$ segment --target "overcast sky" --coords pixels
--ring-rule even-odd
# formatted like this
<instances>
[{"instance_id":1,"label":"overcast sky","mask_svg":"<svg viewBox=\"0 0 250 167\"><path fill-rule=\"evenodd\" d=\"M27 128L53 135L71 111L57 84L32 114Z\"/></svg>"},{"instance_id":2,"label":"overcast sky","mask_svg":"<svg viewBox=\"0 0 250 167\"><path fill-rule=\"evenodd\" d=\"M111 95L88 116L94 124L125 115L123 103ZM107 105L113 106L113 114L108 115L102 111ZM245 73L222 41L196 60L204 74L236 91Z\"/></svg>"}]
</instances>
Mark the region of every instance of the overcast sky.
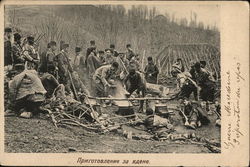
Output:
<instances>
[{"instance_id":1,"label":"overcast sky","mask_svg":"<svg viewBox=\"0 0 250 167\"><path fill-rule=\"evenodd\" d=\"M190 19L191 11L197 13L197 20L198 22L201 21L205 24L203 25L208 25L212 26L216 25L217 28L220 29L220 7L217 5L174 5L167 5L163 4L161 5L148 5L148 8L152 8L154 6L156 7L160 14L166 15L165 14L165 13L169 13L171 17L173 13L174 15L175 13L175 18L187 18L188 21L190 21ZM126 5L127 10L128 9L131 8L131 5Z\"/></svg>"}]
</instances>

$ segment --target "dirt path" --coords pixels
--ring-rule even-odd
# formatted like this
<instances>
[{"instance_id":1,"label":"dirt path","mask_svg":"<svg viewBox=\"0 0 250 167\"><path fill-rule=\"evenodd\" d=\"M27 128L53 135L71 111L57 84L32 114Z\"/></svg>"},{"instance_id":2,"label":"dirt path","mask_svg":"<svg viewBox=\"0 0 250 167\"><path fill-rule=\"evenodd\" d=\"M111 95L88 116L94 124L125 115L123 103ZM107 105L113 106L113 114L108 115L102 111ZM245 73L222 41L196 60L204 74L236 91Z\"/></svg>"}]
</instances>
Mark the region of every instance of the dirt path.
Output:
<instances>
[{"instance_id":1,"label":"dirt path","mask_svg":"<svg viewBox=\"0 0 250 167\"><path fill-rule=\"evenodd\" d=\"M123 136L116 133L101 134L91 133L77 127L62 127L56 128L49 119L42 118L26 119L15 117L5 117L5 152L23 152L27 153L31 152L52 153L64 153L72 151L86 152L97 153L95 152L104 153L174 153L209 153L210 151L205 147L201 145L197 145L178 142L166 141L138 140L128 139ZM214 126L215 121L213 115L211 124L207 126L197 129L196 131L192 130L188 130L180 124L176 124L176 133L181 133L194 132L198 135L205 137L209 139L214 139L220 142L220 129Z\"/></svg>"}]
</instances>

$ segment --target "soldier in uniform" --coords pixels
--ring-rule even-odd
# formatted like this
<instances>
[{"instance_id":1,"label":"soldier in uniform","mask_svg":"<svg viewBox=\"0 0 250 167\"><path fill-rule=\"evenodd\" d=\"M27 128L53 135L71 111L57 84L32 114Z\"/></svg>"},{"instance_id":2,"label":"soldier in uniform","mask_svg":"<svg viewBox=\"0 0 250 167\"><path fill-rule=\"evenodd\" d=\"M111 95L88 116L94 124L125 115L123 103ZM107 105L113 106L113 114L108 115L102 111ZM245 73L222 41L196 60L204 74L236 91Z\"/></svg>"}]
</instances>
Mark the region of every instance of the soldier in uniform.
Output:
<instances>
[{"instance_id":1,"label":"soldier in uniform","mask_svg":"<svg viewBox=\"0 0 250 167\"><path fill-rule=\"evenodd\" d=\"M206 61L200 61L200 65L202 69L208 73L209 73L210 77L214 82L216 80L214 78L216 77L212 74L213 73L209 71L206 67L207 64Z\"/></svg>"},{"instance_id":2,"label":"soldier in uniform","mask_svg":"<svg viewBox=\"0 0 250 167\"><path fill-rule=\"evenodd\" d=\"M197 90L197 85L193 79L192 81L192 77L190 73L188 72L181 72L180 68L179 70L174 69L176 70L171 71L172 76L177 78L177 89L181 90L180 91L178 94L178 98L182 99L186 98L188 99L193 92L194 95L194 99L197 100L198 100Z\"/></svg>"},{"instance_id":3,"label":"soldier in uniform","mask_svg":"<svg viewBox=\"0 0 250 167\"><path fill-rule=\"evenodd\" d=\"M91 40L90 43L90 47L88 48L87 49L85 62L86 68L87 66L87 61L88 57L92 51L92 47L93 49L95 47L96 49L95 41L93 40Z\"/></svg>"},{"instance_id":4,"label":"soldier in uniform","mask_svg":"<svg viewBox=\"0 0 250 167\"><path fill-rule=\"evenodd\" d=\"M24 68L31 70L37 70L38 64L40 60L40 59L39 55L34 46L34 37L29 36L28 38L27 36L27 43L24 44L23 49L23 54L26 60L26 67Z\"/></svg>"},{"instance_id":5,"label":"soldier in uniform","mask_svg":"<svg viewBox=\"0 0 250 167\"><path fill-rule=\"evenodd\" d=\"M115 50L115 45L114 44L110 44L110 49L112 53L113 51L113 56L116 57L118 57L119 53Z\"/></svg>"},{"instance_id":6,"label":"soldier in uniform","mask_svg":"<svg viewBox=\"0 0 250 167\"><path fill-rule=\"evenodd\" d=\"M50 43L50 47L47 52L46 55L46 72L50 73L51 74L56 78L58 78L57 74L57 70L58 70L56 65L55 58L56 55L55 52L57 48L57 43L55 41L51 41Z\"/></svg>"},{"instance_id":7,"label":"soldier in uniform","mask_svg":"<svg viewBox=\"0 0 250 167\"><path fill-rule=\"evenodd\" d=\"M93 47L91 52L89 56L88 55L87 64L87 68L90 80L92 78L97 68L99 68L101 66L101 62L99 58L98 58L96 53L96 49L97 48Z\"/></svg>"},{"instance_id":8,"label":"soldier in uniform","mask_svg":"<svg viewBox=\"0 0 250 167\"><path fill-rule=\"evenodd\" d=\"M127 44L126 46L127 50L126 56L129 61L134 57L135 57L135 53L133 51L131 47L131 44Z\"/></svg>"},{"instance_id":9,"label":"soldier in uniform","mask_svg":"<svg viewBox=\"0 0 250 167\"><path fill-rule=\"evenodd\" d=\"M21 39L21 35L19 33L15 33L14 36L14 42L12 47L13 61L13 69L16 70L17 66L23 66L24 69L24 66L25 60L22 54Z\"/></svg>"},{"instance_id":10,"label":"soldier in uniform","mask_svg":"<svg viewBox=\"0 0 250 167\"><path fill-rule=\"evenodd\" d=\"M95 95L99 97L103 96L107 96L107 90L112 86L110 82L112 80L114 80L118 78L119 76L119 70L118 72L119 64L116 62L115 62L111 64L113 65L105 65L98 68L95 72L93 76L93 80L95 84Z\"/></svg>"},{"instance_id":11,"label":"soldier in uniform","mask_svg":"<svg viewBox=\"0 0 250 167\"><path fill-rule=\"evenodd\" d=\"M146 84L144 80L143 79L142 75L133 68L131 69L129 69L129 73L127 77L126 77L124 81L126 86L126 90L130 93L130 97L134 91L137 91L138 94L141 93L143 98L144 97L145 97L146 88ZM140 101L140 106L139 111L142 110L143 110L143 105L144 101Z\"/></svg>"},{"instance_id":12,"label":"soldier in uniform","mask_svg":"<svg viewBox=\"0 0 250 167\"><path fill-rule=\"evenodd\" d=\"M157 82L157 77L159 72L158 68L154 63L152 57L148 57L148 63L145 68L144 73L145 71L145 77L147 82L149 83L156 84Z\"/></svg>"},{"instance_id":13,"label":"soldier in uniform","mask_svg":"<svg viewBox=\"0 0 250 167\"><path fill-rule=\"evenodd\" d=\"M117 59L114 61L118 62L119 66L119 70L122 72L126 72L124 73L128 74L129 64L129 62L126 58L124 53L120 53L119 52L118 57L114 58Z\"/></svg>"},{"instance_id":14,"label":"soldier in uniform","mask_svg":"<svg viewBox=\"0 0 250 167\"><path fill-rule=\"evenodd\" d=\"M198 62L194 65L196 77L196 81L198 85L201 89L200 92L200 96L203 101L209 101L213 102L215 98L215 94L216 86L214 81L211 77L210 73L209 73L201 67L200 63Z\"/></svg>"},{"instance_id":15,"label":"soldier in uniform","mask_svg":"<svg viewBox=\"0 0 250 167\"><path fill-rule=\"evenodd\" d=\"M39 69L39 72L45 73L47 71L46 62L46 55L50 48L50 43L48 43L47 46L46 50L41 53L40 58L40 65L38 71Z\"/></svg>"},{"instance_id":16,"label":"soldier in uniform","mask_svg":"<svg viewBox=\"0 0 250 167\"><path fill-rule=\"evenodd\" d=\"M115 62L115 58L111 55L113 55L112 50L108 49L105 49L105 63L103 64L113 64L111 63Z\"/></svg>"},{"instance_id":17,"label":"soldier in uniform","mask_svg":"<svg viewBox=\"0 0 250 167\"><path fill-rule=\"evenodd\" d=\"M73 72L73 70L70 64L69 57L68 59L68 54L69 44L63 44L62 49L58 55L57 54L55 58L55 62L57 62L57 63L59 78L59 83L63 84L65 86L65 90L70 94L72 93L70 86L71 86L69 74Z\"/></svg>"},{"instance_id":18,"label":"soldier in uniform","mask_svg":"<svg viewBox=\"0 0 250 167\"><path fill-rule=\"evenodd\" d=\"M175 68L177 68L181 70L181 72L184 72L185 70L184 65L182 59L178 58L176 62L174 63L172 67Z\"/></svg>"},{"instance_id":19,"label":"soldier in uniform","mask_svg":"<svg viewBox=\"0 0 250 167\"><path fill-rule=\"evenodd\" d=\"M97 56L99 59L102 65L103 64L105 63L105 55L104 51L100 50L99 50L97 54Z\"/></svg>"},{"instance_id":20,"label":"soldier in uniform","mask_svg":"<svg viewBox=\"0 0 250 167\"><path fill-rule=\"evenodd\" d=\"M11 47L11 41L12 29L10 28L5 28L4 35L4 66L12 65L13 62L11 52L12 48Z\"/></svg>"},{"instance_id":21,"label":"soldier in uniform","mask_svg":"<svg viewBox=\"0 0 250 167\"><path fill-rule=\"evenodd\" d=\"M82 51L80 47L75 47L75 57L73 63L73 69L74 71L78 71L80 67L81 51Z\"/></svg>"}]
</instances>

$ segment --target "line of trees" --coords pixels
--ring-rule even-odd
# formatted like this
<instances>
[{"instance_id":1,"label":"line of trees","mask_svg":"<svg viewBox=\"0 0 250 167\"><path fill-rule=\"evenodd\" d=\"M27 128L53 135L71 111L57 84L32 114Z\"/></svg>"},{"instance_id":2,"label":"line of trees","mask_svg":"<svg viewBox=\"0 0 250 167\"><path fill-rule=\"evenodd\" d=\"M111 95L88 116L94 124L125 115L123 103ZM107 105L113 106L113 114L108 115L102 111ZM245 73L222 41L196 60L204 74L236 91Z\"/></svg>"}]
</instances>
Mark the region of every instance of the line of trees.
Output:
<instances>
[{"instance_id":1,"label":"line of trees","mask_svg":"<svg viewBox=\"0 0 250 167\"><path fill-rule=\"evenodd\" d=\"M46 35L41 41L42 48L46 47L46 43L51 40L54 40L58 41L63 40L70 43L73 49L76 46L80 46L85 50L88 46L88 40L95 39L99 49L107 48L112 43L116 44L118 51L125 51L125 45L130 42L137 53L141 53L146 52L146 55L150 55L154 56L168 44L173 43L208 43L218 47L220 47L220 34L216 27L205 27L202 22L197 22L197 15L193 11L191 20L189 23L186 18L176 19L174 15L170 16L167 12L165 15L159 15L159 13L155 7L149 9L146 5L136 5L127 10L123 5L99 5L95 6L91 5L62 5L60 6L40 6L40 10L36 5L37 14L34 14L34 10L32 10L33 13L32 18L24 16L24 12L26 16L31 8L25 9L27 11L13 9L9 10L9 21L16 26L22 26L22 24L17 24L16 21L24 20L21 23L31 24L30 28L26 31L32 31L33 34L38 34L45 33Z\"/></svg>"}]
</instances>

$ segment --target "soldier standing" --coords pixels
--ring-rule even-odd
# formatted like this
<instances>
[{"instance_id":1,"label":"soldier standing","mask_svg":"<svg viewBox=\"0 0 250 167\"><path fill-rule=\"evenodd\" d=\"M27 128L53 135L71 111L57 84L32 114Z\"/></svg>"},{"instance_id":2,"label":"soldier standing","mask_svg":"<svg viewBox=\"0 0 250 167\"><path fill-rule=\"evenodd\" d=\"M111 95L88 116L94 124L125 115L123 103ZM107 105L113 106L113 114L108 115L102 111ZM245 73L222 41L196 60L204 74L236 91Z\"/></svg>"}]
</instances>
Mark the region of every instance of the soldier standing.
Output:
<instances>
[{"instance_id":1,"label":"soldier standing","mask_svg":"<svg viewBox=\"0 0 250 167\"><path fill-rule=\"evenodd\" d=\"M92 40L90 42L90 47L88 48L87 49L85 63L86 68L87 66L87 61L88 57L92 51L92 48L96 48L95 42L96 41Z\"/></svg>"},{"instance_id":2,"label":"soldier standing","mask_svg":"<svg viewBox=\"0 0 250 167\"><path fill-rule=\"evenodd\" d=\"M40 58L40 65L38 71L39 69L39 72L45 73L47 71L46 62L46 55L50 48L50 43L48 43L47 46L46 50L41 53Z\"/></svg>"},{"instance_id":3,"label":"soldier standing","mask_svg":"<svg viewBox=\"0 0 250 167\"><path fill-rule=\"evenodd\" d=\"M59 79L59 83L63 84L65 86L65 90L70 94L72 93L70 86L70 80L69 73L72 73L73 71L72 67L71 66L69 61L68 54L69 44L63 44L62 49L58 55L56 55L55 60L57 62L58 72L60 78Z\"/></svg>"},{"instance_id":4,"label":"soldier standing","mask_svg":"<svg viewBox=\"0 0 250 167\"><path fill-rule=\"evenodd\" d=\"M100 50L99 52L98 50L97 56L101 62L101 64L104 64L105 62L104 51Z\"/></svg>"},{"instance_id":5,"label":"soldier standing","mask_svg":"<svg viewBox=\"0 0 250 167\"><path fill-rule=\"evenodd\" d=\"M57 48L57 43L55 41L51 41L50 43L50 47L47 52L46 55L46 69L47 67L46 72L47 72L51 74L56 78L58 78L57 73L56 71L58 70L56 66L56 64L54 60L55 60L55 56L56 56L55 52Z\"/></svg>"},{"instance_id":6,"label":"soldier standing","mask_svg":"<svg viewBox=\"0 0 250 167\"><path fill-rule=\"evenodd\" d=\"M12 48L11 47L11 41L12 29L10 28L5 28L4 35L4 66L12 65L13 61L11 53Z\"/></svg>"},{"instance_id":7,"label":"soldier standing","mask_svg":"<svg viewBox=\"0 0 250 167\"><path fill-rule=\"evenodd\" d=\"M113 54L114 57L118 57L119 54L118 53L115 49L115 45L114 44L110 44L110 49Z\"/></svg>"},{"instance_id":8,"label":"soldier standing","mask_svg":"<svg viewBox=\"0 0 250 167\"><path fill-rule=\"evenodd\" d=\"M109 49L105 49L105 64L111 64L116 61L115 60L115 58L111 55L113 54L111 50Z\"/></svg>"},{"instance_id":9,"label":"soldier standing","mask_svg":"<svg viewBox=\"0 0 250 167\"><path fill-rule=\"evenodd\" d=\"M145 71L145 77L147 82L149 83L156 84L157 82L157 77L159 72L158 68L154 63L152 57L148 57L148 63L145 68L144 73Z\"/></svg>"},{"instance_id":10,"label":"soldier standing","mask_svg":"<svg viewBox=\"0 0 250 167\"><path fill-rule=\"evenodd\" d=\"M26 61L25 64L26 62L25 68L31 70L36 70L38 66L39 60L40 60L38 52L35 50L34 45L34 37L29 36L28 38L27 36L27 43L24 44L23 49L23 54L26 60Z\"/></svg>"},{"instance_id":11,"label":"soldier standing","mask_svg":"<svg viewBox=\"0 0 250 167\"><path fill-rule=\"evenodd\" d=\"M134 57L135 57L135 53L133 51L131 47L131 44L127 44L126 46L127 50L126 56L129 61Z\"/></svg>"},{"instance_id":12,"label":"soldier standing","mask_svg":"<svg viewBox=\"0 0 250 167\"><path fill-rule=\"evenodd\" d=\"M13 61L13 68L15 71L17 67L22 66L23 66L23 70L24 68L25 60L22 54L21 39L21 35L19 33L15 33L14 36L14 42L12 47Z\"/></svg>"},{"instance_id":13,"label":"soldier standing","mask_svg":"<svg viewBox=\"0 0 250 167\"><path fill-rule=\"evenodd\" d=\"M73 65L74 71L78 71L80 67L81 56L80 52L81 54L81 48L80 47L76 47L75 50L75 57L73 63Z\"/></svg>"},{"instance_id":14,"label":"soldier standing","mask_svg":"<svg viewBox=\"0 0 250 167\"><path fill-rule=\"evenodd\" d=\"M93 47L91 52L89 56L88 55L87 63L87 67L90 80L93 76L97 68L99 68L101 66L101 62L99 58L97 57L96 53L96 49L97 48Z\"/></svg>"}]
</instances>

